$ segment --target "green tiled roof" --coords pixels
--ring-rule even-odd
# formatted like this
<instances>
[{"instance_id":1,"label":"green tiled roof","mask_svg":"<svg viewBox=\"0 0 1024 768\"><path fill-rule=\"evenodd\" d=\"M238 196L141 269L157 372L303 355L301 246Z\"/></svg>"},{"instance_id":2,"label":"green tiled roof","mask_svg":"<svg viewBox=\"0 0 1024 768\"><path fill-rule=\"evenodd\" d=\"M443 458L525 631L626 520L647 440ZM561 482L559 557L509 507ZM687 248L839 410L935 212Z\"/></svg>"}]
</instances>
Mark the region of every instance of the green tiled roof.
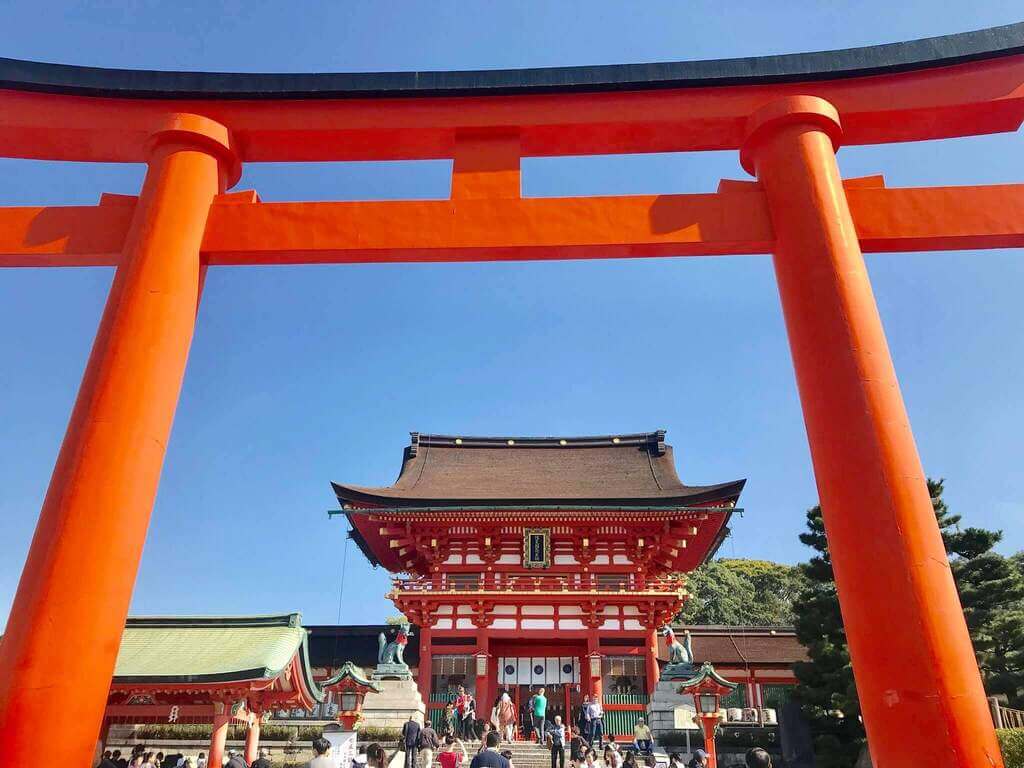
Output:
<instances>
[{"instance_id":1,"label":"green tiled roof","mask_svg":"<svg viewBox=\"0 0 1024 768\"><path fill-rule=\"evenodd\" d=\"M306 649L307 631L302 627L299 613L279 616L239 617L160 617L128 618L115 669L114 683L195 682L218 682L273 678L282 672L298 652L308 682L312 684ZM311 684L315 696L319 692L318 686Z\"/></svg>"}]
</instances>

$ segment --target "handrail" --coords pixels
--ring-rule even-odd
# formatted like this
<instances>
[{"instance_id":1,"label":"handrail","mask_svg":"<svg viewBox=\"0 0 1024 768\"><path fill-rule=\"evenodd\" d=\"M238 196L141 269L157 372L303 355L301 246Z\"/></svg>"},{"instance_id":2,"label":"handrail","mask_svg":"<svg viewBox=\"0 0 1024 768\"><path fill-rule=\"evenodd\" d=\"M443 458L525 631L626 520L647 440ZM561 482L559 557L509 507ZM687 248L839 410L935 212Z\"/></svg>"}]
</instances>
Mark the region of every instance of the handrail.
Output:
<instances>
[{"instance_id":1,"label":"handrail","mask_svg":"<svg viewBox=\"0 0 1024 768\"><path fill-rule=\"evenodd\" d=\"M409 593L426 592L442 593L561 592L602 593L677 593L685 591L685 578L659 578L646 580L642 587L626 578L612 584L596 582L588 584L570 577L546 577L517 576L497 583L481 580L473 582L455 579L437 585L431 578L393 579L392 584L396 591Z\"/></svg>"}]
</instances>

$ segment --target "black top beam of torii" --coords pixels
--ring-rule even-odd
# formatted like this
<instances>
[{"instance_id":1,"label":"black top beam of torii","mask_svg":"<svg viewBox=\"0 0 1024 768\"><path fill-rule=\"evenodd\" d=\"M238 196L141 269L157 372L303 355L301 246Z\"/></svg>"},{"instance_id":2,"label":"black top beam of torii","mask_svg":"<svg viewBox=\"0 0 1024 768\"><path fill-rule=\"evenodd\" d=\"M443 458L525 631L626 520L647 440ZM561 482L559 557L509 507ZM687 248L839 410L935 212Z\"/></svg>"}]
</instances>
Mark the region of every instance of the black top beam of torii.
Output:
<instances>
[{"instance_id":1,"label":"black top beam of torii","mask_svg":"<svg viewBox=\"0 0 1024 768\"><path fill-rule=\"evenodd\" d=\"M968 32L879 45L819 52L698 61L465 71L378 72L356 73L225 73L115 69L46 63L0 58L0 88L87 96L174 99L321 99L507 95L554 92L625 91L817 81L888 74L948 66L1024 53L1024 22Z\"/></svg>"}]
</instances>

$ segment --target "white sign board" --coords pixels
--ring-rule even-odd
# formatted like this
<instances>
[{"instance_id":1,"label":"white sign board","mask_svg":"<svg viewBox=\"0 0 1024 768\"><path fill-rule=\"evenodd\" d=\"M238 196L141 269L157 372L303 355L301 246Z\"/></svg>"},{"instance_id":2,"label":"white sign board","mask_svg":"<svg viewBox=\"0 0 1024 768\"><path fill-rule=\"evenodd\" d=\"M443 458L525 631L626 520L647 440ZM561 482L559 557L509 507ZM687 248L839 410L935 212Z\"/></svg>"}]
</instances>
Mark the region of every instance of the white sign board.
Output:
<instances>
[{"instance_id":1,"label":"white sign board","mask_svg":"<svg viewBox=\"0 0 1024 768\"><path fill-rule=\"evenodd\" d=\"M357 751L357 733L352 731L334 730L325 729L322 736L331 743L330 759L335 768L352 768Z\"/></svg>"},{"instance_id":2,"label":"white sign board","mask_svg":"<svg viewBox=\"0 0 1024 768\"><path fill-rule=\"evenodd\" d=\"M683 703L675 707L673 711L673 727L678 730L684 730L697 729L698 725L695 718L696 712L691 695L684 698L689 700L689 703Z\"/></svg>"}]
</instances>

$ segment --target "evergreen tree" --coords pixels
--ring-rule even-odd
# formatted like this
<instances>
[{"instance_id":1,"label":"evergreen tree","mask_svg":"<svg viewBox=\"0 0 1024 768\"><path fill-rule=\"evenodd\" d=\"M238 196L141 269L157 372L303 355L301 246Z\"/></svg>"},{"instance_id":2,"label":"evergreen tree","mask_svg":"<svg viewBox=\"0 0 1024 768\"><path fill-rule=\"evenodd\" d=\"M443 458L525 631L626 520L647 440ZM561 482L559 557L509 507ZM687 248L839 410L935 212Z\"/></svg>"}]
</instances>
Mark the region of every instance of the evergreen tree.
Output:
<instances>
[{"instance_id":1,"label":"evergreen tree","mask_svg":"<svg viewBox=\"0 0 1024 768\"><path fill-rule=\"evenodd\" d=\"M753 585L739 574L719 561L711 561L687 575L687 592L690 594L678 618L686 624L712 624L731 625L744 624L748 608L754 603L755 597Z\"/></svg>"},{"instance_id":2,"label":"evergreen tree","mask_svg":"<svg viewBox=\"0 0 1024 768\"><path fill-rule=\"evenodd\" d=\"M970 527L958 530L959 516L950 515L942 498L943 480L928 481L947 552L951 555L951 567L987 693L991 695L1005 694L1013 706L1019 704L1024 683L1024 580L1015 558L1007 558L991 550L1002 538L1002 532Z\"/></svg>"},{"instance_id":3,"label":"evergreen tree","mask_svg":"<svg viewBox=\"0 0 1024 768\"><path fill-rule=\"evenodd\" d=\"M797 637L807 650L809 661L797 663L794 668L798 683L794 696L801 704L814 736L818 768L847 768L855 763L865 739L853 674L820 507L816 506L807 512L807 532L800 534L800 541L814 550L816 554L800 568L808 583L796 604L795 626Z\"/></svg>"},{"instance_id":4,"label":"evergreen tree","mask_svg":"<svg viewBox=\"0 0 1024 768\"><path fill-rule=\"evenodd\" d=\"M686 624L712 624L764 626L793 624L793 603L803 586L803 578L798 567L769 561L734 558L711 561L687 575L687 590L690 596L678 618Z\"/></svg>"},{"instance_id":5,"label":"evergreen tree","mask_svg":"<svg viewBox=\"0 0 1024 768\"><path fill-rule=\"evenodd\" d=\"M820 507L807 511L807 532L800 535L801 541L817 553L801 568L809 584L796 604L796 635L806 647L810 661L796 665L797 697L811 723L820 768L852 766L864 743L864 731L859 719L860 712ZM959 528L961 516L951 514L942 498L944 480L927 480L937 521L961 598L965 616L988 693L1006 693L1012 704L1020 701L1024 683L1024 553L1008 559L991 550L1001 538L1001 532L975 528Z\"/></svg>"}]
</instances>

